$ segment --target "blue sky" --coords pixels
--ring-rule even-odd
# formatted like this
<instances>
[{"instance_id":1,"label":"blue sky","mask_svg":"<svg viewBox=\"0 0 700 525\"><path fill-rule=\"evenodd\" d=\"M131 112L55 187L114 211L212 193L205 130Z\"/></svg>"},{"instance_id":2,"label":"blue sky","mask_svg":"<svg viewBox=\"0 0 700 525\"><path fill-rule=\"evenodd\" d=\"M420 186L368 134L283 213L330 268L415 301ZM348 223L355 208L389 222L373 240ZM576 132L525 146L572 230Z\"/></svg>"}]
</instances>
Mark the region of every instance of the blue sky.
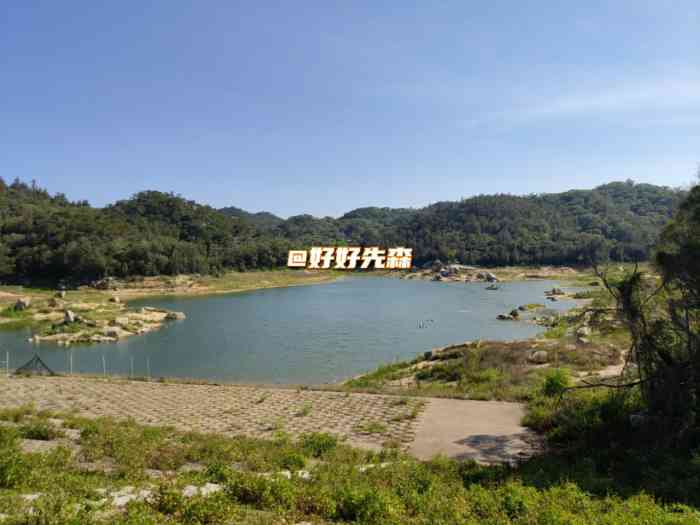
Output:
<instances>
[{"instance_id":1,"label":"blue sky","mask_svg":"<svg viewBox=\"0 0 700 525\"><path fill-rule=\"evenodd\" d=\"M700 4L697 0L651 1L402 1L237 2L231 1L98 2L9 0L0 7L0 176L8 180L18 177L100 206L147 188L169 191L218 207L232 204L252 211L267 210L285 216L301 213L336 216L359 206L416 206L483 193L540 193L592 187L615 179L677 186L690 183L700 161Z\"/></svg>"}]
</instances>

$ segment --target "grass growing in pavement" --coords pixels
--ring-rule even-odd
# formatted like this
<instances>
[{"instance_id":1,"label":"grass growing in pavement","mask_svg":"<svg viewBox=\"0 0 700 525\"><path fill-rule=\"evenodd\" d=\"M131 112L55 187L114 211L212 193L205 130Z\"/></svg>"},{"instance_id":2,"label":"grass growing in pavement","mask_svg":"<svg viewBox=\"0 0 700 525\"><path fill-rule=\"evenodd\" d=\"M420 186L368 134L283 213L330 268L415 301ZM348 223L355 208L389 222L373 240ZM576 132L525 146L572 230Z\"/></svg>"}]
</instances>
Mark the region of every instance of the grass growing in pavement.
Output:
<instances>
[{"instance_id":1,"label":"grass growing in pavement","mask_svg":"<svg viewBox=\"0 0 700 525\"><path fill-rule=\"evenodd\" d=\"M480 524L584 523L614 525L651 523L690 524L700 520L700 512L678 504L661 504L645 494L592 496L574 483L555 479L540 468L540 479L534 475L535 465L518 468L484 467L471 463L440 459L422 463L391 450L372 452L351 449L329 434L311 433L294 440L281 433L273 440L182 433L169 428L140 426L131 421L119 422L109 419L89 420L54 413L64 421L64 427L76 429L80 436L73 451L62 447L41 454L21 452L19 431L11 426L0 426L0 513L8 514L7 523L48 525L105 523L128 524L158 524L162 523L213 524L334 523L380 525L451 523ZM119 511L103 500L126 486L152 491L148 501L132 501ZM221 490L208 496L184 497L183 488L187 485L203 486L206 482L218 484ZM20 419L23 423L48 423L47 415L24 410ZM310 476L269 474L285 469L294 470L306 465ZM167 477L156 479L149 477L150 469L160 469ZM87 465L111 465L109 470L85 470ZM201 469L176 469L195 462ZM18 413L5 412L6 420L13 421ZM39 495L34 501L27 501L26 495Z\"/></svg>"}]
</instances>

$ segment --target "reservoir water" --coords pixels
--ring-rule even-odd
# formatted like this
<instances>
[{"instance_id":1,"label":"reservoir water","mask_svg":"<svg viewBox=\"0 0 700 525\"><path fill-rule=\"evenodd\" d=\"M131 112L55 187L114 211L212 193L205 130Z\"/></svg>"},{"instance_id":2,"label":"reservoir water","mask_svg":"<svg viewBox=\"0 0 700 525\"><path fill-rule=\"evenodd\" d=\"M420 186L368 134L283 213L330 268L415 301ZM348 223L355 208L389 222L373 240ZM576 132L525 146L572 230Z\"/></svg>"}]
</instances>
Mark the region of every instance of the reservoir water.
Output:
<instances>
[{"instance_id":1,"label":"reservoir water","mask_svg":"<svg viewBox=\"0 0 700 525\"><path fill-rule=\"evenodd\" d=\"M36 352L57 372L67 372L72 351L74 373L103 373L103 362L108 374L134 375L145 376L150 368L151 377L180 377L244 383L315 384L341 380L397 359L408 359L436 347L480 338L506 340L526 338L541 332L542 328L530 323L495 320L497 316L525 303L544 303L544 291L558 284L552 281L504 282L497 291L487 291L483 283L446 283L370 277L353 277L328 284L263 290L241 293L200 297L167 297L130 301L129 306L149 305L184 312L188 319L169 323L161 330L111 343L66 348L47 343L35 344L27 342L30 331L0 331L0 361L10 352L10 368L23 364ZM573 301L546 302L549 309L564 310L573 306Z\"/></svg>"}]
</instances>

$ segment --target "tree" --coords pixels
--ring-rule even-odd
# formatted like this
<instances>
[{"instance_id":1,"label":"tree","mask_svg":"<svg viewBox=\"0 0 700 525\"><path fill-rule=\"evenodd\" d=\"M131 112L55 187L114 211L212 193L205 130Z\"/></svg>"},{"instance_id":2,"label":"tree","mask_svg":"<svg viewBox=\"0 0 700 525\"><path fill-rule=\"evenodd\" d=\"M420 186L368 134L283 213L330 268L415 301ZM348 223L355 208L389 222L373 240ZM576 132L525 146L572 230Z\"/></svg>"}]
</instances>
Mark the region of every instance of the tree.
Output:
<instances>
[{"instance_id":1,"label":"tree","mask_svg":"<svg viewBox=\"0 0 700 525\"><path fill-rule=\"evenodd\" d=\"M700 187L694 187L681 206L675 218L664 230L657 246L654 262L662 278L659 283L636 269L617 283L612 283L602 274L605 285L615 298L620 312L629 331L632 342L629 358L637 366L638 380L622 386L639 386L651 420L664 428L663 439L671 444L683 446L700 443L700 263Z\"/></svg>"}]
</instances>

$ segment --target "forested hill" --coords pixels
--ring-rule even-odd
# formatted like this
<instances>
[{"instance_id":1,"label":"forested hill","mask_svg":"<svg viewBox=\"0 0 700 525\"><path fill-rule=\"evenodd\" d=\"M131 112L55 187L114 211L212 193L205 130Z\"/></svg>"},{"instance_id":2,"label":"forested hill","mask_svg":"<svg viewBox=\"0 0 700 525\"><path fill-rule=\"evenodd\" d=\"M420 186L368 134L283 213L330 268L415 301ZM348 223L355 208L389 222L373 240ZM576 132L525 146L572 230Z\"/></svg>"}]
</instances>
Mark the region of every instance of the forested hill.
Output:
<instances>
[{"instance_id":1,"label":"forested hill","mask_svg":"<svg viewBox=\"0 0 700 525\"><path fill-rule=\"evenodd\" d=\"M1 281L56 280L86 281L108 275L119 276L218 272L229 268L244 270L285 266L287 250L315 245L350 244L413 247L416 263L438 259L474 264L577 264L591 255L609 256L614 260L642 260L648 258L654 241L683 198L685 193L653 185L616 182L593 189L520 197L507 195L479 196L452 202L442 202L420 209L359 208L339 218L316 218L304 214L284 220L266 212L251 214L238 208L215 209L169 194L153 191L144 192L104 208L92 208L85 202L70 202L63 194L49 195L44 189L15 180L10 186L0 179L0 277Z\"/></svg>"}]
</instances>

